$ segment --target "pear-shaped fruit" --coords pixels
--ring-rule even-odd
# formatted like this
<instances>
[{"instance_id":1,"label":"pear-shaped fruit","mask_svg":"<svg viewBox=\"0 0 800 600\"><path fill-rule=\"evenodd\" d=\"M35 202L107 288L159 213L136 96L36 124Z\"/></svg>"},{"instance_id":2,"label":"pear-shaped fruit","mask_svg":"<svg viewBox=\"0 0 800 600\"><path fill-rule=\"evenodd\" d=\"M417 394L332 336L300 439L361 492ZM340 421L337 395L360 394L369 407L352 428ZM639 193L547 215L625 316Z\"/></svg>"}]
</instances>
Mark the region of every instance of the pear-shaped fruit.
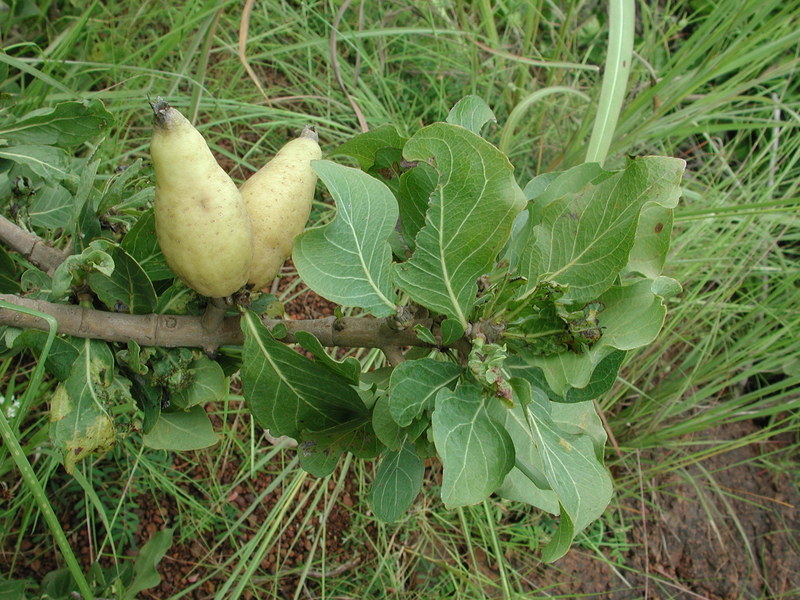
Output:
<instances>
[{"instance_id":1,"label":"pear-shaped fruit","mask_svg":"<svg viewBox=\"0 0 800 600\"><path fill-rule=\"evenodd\" d=\"M306 127L298 138L287 143L274 158L242 184L240 190L251 219L253 236L253 260L247 280L249 288L262 289L276 277L287 257L291 254L294 238L303 231L310 213L317 177L311 166L311 161L321 158L321 151L317 141L317 136L313 129Z\"/></svg>"},{"instance_id":2,"label":"pear-shaped fruit","mask_svg":"<svg viewBox=\"0 0 800 600\"><path fill-rule=\"evenodd\" d=\"M169 266L186 284L201 294L210 297L223 297L234 293L246 283L252 259L252 237L250 219L244 202L237 186L217 162L202 136L181 113L159 97L152 105L155 114L151 150L156 183L155 218L158 241Z\"/></svg>"}]
</instances>

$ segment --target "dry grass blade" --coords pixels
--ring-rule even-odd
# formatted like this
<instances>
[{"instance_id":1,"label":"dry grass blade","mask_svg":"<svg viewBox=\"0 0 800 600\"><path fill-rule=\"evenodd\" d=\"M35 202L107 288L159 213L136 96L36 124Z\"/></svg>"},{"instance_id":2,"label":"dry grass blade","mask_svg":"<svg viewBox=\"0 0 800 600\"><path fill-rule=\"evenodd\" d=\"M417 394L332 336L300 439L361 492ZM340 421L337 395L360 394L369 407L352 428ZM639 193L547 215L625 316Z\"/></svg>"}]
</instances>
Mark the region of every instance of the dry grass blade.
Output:
<instances>
[{"instance_id":1,"label":"dry grass blade","mask_svg":"<svg viewBox=\"0 0 800 600\"><path fill-rule=\"evenodd\" d=\"M268 103L270 98L264 89L257 75L251 66L246 55L246 47L249 31L250 17L255 0L246 0L242 13L240 24L238 42L238 56L249 76L255 84Z\"/></svg>"},{"instance_id":2,"label":"dry grass blade","mask_svg":"<svg viewBox=\"0 0 800 600\"><path fill-rule=\"evenodd\" d=\"M337 82L351 105L356 115L362 132L367 132L369 129L365 118L363 112L356 101L348 91L344 83L339 66L336 48L337 43L336 38L338 27L344 14L353 0L345 0L345 1L335 15L332 25L329 44L332 69Z\"/></svg>"}]
</instances>

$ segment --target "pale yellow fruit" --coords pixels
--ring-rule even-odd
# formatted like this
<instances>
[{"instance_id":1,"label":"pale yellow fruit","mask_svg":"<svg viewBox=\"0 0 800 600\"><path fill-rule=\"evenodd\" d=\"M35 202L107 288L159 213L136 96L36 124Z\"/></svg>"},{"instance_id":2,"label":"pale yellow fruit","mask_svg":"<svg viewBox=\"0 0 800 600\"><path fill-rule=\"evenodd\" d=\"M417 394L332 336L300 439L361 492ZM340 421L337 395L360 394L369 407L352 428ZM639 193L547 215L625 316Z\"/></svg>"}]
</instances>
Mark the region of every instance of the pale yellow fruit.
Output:
<instances>
[{"instance_id":1,"label":"pale yellow fruit","mask_svg":"<svg viewBox=\"0 0 800 600\"><path fill-rule=\"evenodd\" d=\"M247 281L250 288L262 289L274 279L291 252L294 238L303 231L310 213L317 178L311 166L311 161L322 157L316 134L312 129L306 128L298 138L289 142L263 167L243 184L240 189L248 210L252 225L254 250L252 264Z\"/></svg>"},{"instance_id":2,"label":"pale yellow fruit","mask_svg":"<svg viewBox=\"0 0 800 600\"><path fill-rule=\"evenodd\" d=\"M252 237L250 221L243 199L236 185L217 162L202 136L181 113L159 98L152 106L155 114L151 149L156 185L156 198L154 208L157 236L162 251L171 269L189 286L201 294L210 297L223 297L234 293L246 283L252 259Z\"/></svg>"}]
</instances>

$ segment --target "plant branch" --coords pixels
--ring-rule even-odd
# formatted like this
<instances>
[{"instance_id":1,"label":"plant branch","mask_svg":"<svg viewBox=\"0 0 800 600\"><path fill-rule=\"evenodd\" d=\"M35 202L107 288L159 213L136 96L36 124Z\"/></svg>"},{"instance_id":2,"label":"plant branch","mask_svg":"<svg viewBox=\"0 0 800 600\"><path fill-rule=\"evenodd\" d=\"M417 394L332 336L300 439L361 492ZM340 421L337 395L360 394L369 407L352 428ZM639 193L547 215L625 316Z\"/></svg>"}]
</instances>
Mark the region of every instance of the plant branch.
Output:
<instances>
[{"instance_id":1,"label":"plant branch","mask_svg":"<svg viewBox=\"0 0 800 600\"><path fill-rule=\"evenodd\" d=\"M16 251L32 263L51 276L57 267L65 260L68 254L58 249L46 245L44 241L36 235L21 228L3 216L0 216L0 240L10 248Z\"/></svg>"},{"instance_id":2,"label":"plant branch","mask_svg":"<svg viewBox=\"0 0 800 600\"><path fill-rule=\"evenodd\" d=\"M115 342L134 341L143 346L178 347L199 347L211 353L222 345L242 345L243 337L238 316L228 316L221 320L213 331L203 324L209 321L201 316L167 315L153 314L135 315L97 310L73 305L55 303L0 293L0 299L15 305L30 308L53 316L58 321L58 333ZM264 324L271 329L281 323L287 334L280 340L287 343L295 343L298 330L311 333L325 346L380 348L403 346L430 346L417 337L413 328L417 324L422 324L429 328L433 325L431 319L418 319L402 330L391 329L389 320L369 317L353 317L343 318L329 317L324 319L296 320L262 319ZM28 329L48 330L47 322L38 317L0 308L0 326L5 325Z\"/></svg>"}]
</instances>

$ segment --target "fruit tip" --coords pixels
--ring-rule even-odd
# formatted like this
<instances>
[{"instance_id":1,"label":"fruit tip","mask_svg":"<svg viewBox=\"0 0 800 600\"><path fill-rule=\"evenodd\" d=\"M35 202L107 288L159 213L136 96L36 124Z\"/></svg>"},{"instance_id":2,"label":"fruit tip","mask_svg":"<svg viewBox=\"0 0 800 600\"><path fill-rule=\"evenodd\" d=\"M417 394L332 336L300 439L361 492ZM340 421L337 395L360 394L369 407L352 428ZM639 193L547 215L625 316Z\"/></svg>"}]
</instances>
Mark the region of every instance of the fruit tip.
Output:
<instances>
[{"instance_id":1,"label":"fruit tip","mask_svg":"<svg viewBox=\"0 0 800 600\"><path fill-rule=\"evenodd\" d=\"M299 137L302 138L308 138L313 140L314 142L318 142L319 138L317 133L313 126L307 124L303 129Z\"/></svg>"},{"instance_id":2,"label":"fruit tip","mask_svg":"<svg viewBox=\"0 0 800 600\"><path fill-rule=\"evenodd\" d=\"M165 127L167 122L167 112L171 107L167 101L160 96L157 96L155 102L151 101L148 95L148 102L153 110L155 126Z\"/></svg>"}]
</instances>

